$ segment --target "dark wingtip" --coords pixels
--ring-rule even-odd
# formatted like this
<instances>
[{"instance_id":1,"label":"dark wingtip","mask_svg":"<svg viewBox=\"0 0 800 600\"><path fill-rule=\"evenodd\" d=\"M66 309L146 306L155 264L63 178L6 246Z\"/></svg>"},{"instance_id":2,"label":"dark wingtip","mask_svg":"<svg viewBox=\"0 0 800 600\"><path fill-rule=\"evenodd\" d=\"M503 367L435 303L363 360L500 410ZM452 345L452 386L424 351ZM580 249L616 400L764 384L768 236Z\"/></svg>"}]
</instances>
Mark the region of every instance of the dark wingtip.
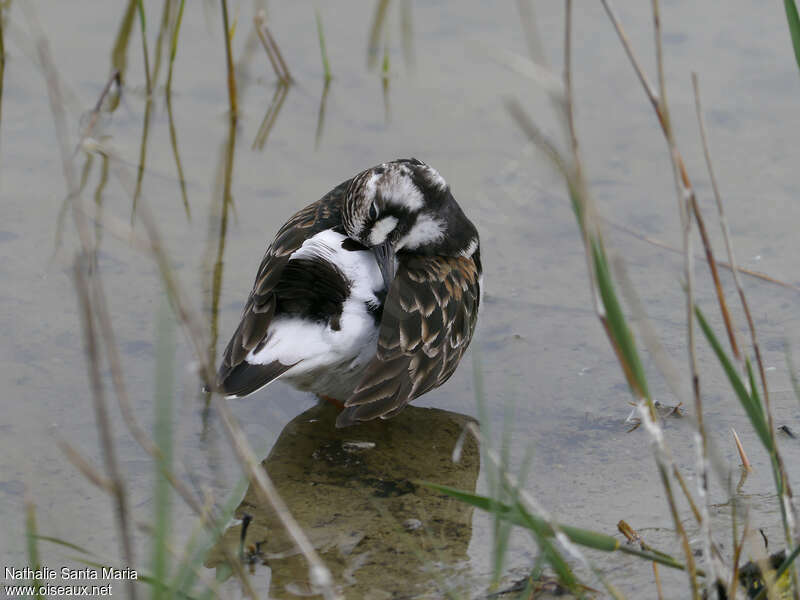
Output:
<instances>
[{"instance_id":1,"label":"dark wingtip","mask_svg":"<svg viewBox=\"0 0 800 600\"><path fill-rule=\"evenodd\" d=\"M277 378L294 365L285 365L276 360L266 365L254 364L243 362L237 365L222 377L218 376L217 389L226 396L244 397L258 390Z\"/></svg>"}]
</instances>

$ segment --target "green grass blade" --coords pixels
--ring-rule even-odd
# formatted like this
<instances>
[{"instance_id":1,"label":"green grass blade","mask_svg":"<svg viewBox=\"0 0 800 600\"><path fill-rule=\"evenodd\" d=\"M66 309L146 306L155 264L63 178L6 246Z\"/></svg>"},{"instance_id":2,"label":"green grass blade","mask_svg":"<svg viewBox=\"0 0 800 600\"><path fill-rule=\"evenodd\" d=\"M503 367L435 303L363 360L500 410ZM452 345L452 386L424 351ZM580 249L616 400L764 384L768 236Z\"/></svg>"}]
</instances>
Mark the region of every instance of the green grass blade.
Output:
<instances>
[{"instance_id":1,"label":"green grass blade","mask_svg":"<svg viewBox=\"0 0 800 600\"><path fill-rule=\"evenodd\" d=\"M182 563L172 583L172 589L181 590L188 592L193 584L196 574L201 567L210 549L221 537L224 532L225 526L229 523L245 492L249 481L246 477L242 477L239 482L235 485L221 509L210 525L198 522L198 529L205 529L205 535L194 548L190 548L188 554L190 558Z\"/></svg>"},{"instance_id":2,"label":"green grass blade","mask_svg":"<svg viewBox=\"0 0 800 600\"><path fill-rule=\"evenodd\" d=\"M184 10L185 0L181 0L175 22L171 40L168 73L166 85L167 95L169 96L171 90L173 69L174 62L177 52L178 39Z\"/></svg>"},{"instance_id":3,"label":"green grass blade","mask_svg":"<svg viewBox=\"0 0 800 600\"><path fill-rule=\"evenodd\" d=\"M599 240L594 238L591 241L592 253L597 279L597 284L605 310L609 331L619 350L620 357L624 362L623 367L636 394L641 397L650 399L650 395L645 374L633 336L628 326L615 291L613 281L605 253Z\"/></svg>"},{"instance_id":4,"label":"green grass blade","mask_svg":"<svg viewBox=\"0 0 800 600\"><path fill-rule=\"evenodd\" d=\"M27 548L29 567L35 571L40 569L41 564L38 549L38 541L36 519L36 510L35 505L31 499L26 496L25 505L25 524ZM36 598L43 598L39 591L42 581L34 577L30 583L36 588Z\"/></svg>"},{"instance_id":5,"label":"green grass blade","mask_svg":"<svg viewBox=\"0 0 800 600\"><path fill-rule=\"evenodd\" d=\"M51 536L40 535L36 534L35 538L40 541L45 541L68 548L71 550L77 551L87 555L92 555L92 553L80 546L70 542Z\"/></svg>"},{"instance_id":6,"label":"green grass blade","mask_svg":"<svg viewBox=\"0 0 800 600\"><path fill-rule=\"evenodd\" d=\"M142 42L145 75L146 79L146 87L148 98L152 92L152 85L151 81L149 59L147 46L146 21L144 5L142 0L137 0L137 5L139 17Z\"/></svg>"},{"instance_id":7,"label":"green grass blade","mask_svg":"<svg viewBox=\"0 0 800 600\"><path fill-rule=\"evenodd\" d=\"M572 572L567 562L556 548L551 542L548 533L552 533L547 526L540 520L536 520L526 513L521 513L523 520L526 524L527 528L534 533L538 545L545 557L556 573L560 582L572 592L578 591L579 583Z\"/></svg>"},{"instance_id":8,"label":"green grass blade","mask_svg":"<svg viewBox=\"0 0 800 600\"><path fill-rule=\"evenodd\" d=\"M794 0L784 0L784 4L792 43L796 61L800 68L800 17L798 14L798 10Z\"/></svg>"},{"instance_id":9,"label":"green grass blade","mask_svg":"<svg viewBox=\"0 0 800 600\"><path fill-rule=\"evenodd\" d=\"M318 10L315 8L315 16L322 61L324 69L324 75L326 83L330 81L332 77L328 57L325 40L321 18Z\"/></svg>"},{"instance_id":10,"label":"green grass blade","mask_svg":"<svg viewBox=\"0 0 800 600\"><path fill-rule=\"evenodd\" d=\"M700 326L716 355L728 378L754 429L768 452L772 453L773 449L772 442L762 407L758 399L757 387L753 386L754 396L749 393L737 371L708 323L699 307L695 305L695 312Z\"/></svg>"},{"instance_id":11,"label":"green grass blade","mask_svg":"<svg viewBox=\"0 0 800 600\"><path fill-rule=\"evenodd\" d=\"M162 300L158 311L157 324L155 392L155 409L154 440L160 451L160 459L156 465L154 502L155 520L152 557L153 578L158 581L166 581L169 571L169 554L167 546L170 536L171 508L171 486L164 472L172 469L172 445L173 379L175 356L175 330L168 302L165 296ZM163 587L154 587L153 597L157 599L166 597Z\"/></svg>"},{"instance_id":12,"label":"green grass blade","mask_svg":"<svg viewBox=\"0 0 800 600\"><path fill-rule=\"evenodd\" d=\"M428 482L418 482L422 485L450 496L487 512L493 512L498 518L505 519L516 525L530 529L534 525L543 535L550 537L554 535L549 525L543 520L530 514L520 505L511 506L499 503L490 498L441 485ZM623 545L614 537L606 534L562 524L558 524L558 528L573 542L584 547L605 552L613 552L617 551L661 564L679 570L685 570L685 566L669 555L655 550L644 551L638 549L633 546ZM697 569L698 575L704 575L704 571Z\"/></svg>"},{"instance_id":13,"label":"green grass blade","mask_svg":"<svg viewBox=\"0 0 800 600\"><path fill-rule=\"evenodd\" d=\"M494 510L499 517L510 521L516 525L526 527L532 524L538 527L547 529L549 537L554 535L545 521L529 514L528 518L524 518L519 511L506 504L497 502L490 498L442 485L429 482L419 482L423 485L483 510L488 511ZM565 525L559 525L560 529L566 534L569 539L578 544L593 549L609 552L619 550L620 542L611 536Z\"/></svg>"},{"instance_id":14,"label":"green grass blade","mask_svg":"<svg viewBox=\"0 0 800 600\"><path fill-rule=\"evenodd\" d=\"M123 15L111 52L111 65L120 72L121 77L124 81L127 74L127 57L130 35L135 18L138 4L136 0L129 0L128 5Z\"/></svg>"}]
</instances>

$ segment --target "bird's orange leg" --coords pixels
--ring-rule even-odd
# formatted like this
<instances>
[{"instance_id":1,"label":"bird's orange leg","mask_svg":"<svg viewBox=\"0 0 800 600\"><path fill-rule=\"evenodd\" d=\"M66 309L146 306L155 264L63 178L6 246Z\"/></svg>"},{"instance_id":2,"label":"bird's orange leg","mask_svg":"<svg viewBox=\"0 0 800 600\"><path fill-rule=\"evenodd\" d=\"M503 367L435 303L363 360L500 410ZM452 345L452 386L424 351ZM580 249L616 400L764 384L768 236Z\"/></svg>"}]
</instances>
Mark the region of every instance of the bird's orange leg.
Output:
<instances>
[{"instance_id":1,"label":"bird's orange leg","mask_svg":"<svg viewBox=\"0 0 800 600\"><path fill-rule=\"evenodd\" d=\"M340 409L340 410L345 408L345 403L334 398L324 395L318 395L319 399L329 403L336 407Z\"/></svg>"}]
</instances>

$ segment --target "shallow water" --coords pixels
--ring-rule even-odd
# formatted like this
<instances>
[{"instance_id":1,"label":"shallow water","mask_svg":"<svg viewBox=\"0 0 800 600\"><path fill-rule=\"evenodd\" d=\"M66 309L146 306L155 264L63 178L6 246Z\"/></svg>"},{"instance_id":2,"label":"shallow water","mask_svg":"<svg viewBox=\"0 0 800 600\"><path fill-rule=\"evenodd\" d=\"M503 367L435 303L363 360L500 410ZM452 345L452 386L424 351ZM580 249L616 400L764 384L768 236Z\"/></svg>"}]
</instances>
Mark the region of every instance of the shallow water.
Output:
<instances>
[{"instance_id":1,"label":"shallow water","mask_svg":"<svg viewBox=\"0 0 800 600\"><path fill-rule=\"evenodd\" d=\"M403 51L400 3L390 5L385 31L389 60L388 83L366 62L373 7L354 2L319 7L334 77L327 95L322 126L318 124L323 81L313 9L304 3L271 3L268 21L297 83L289 88L261 149L258 133L276 91L276 79L253 33L251 3L233 3L234 56L239 65L240 119L230 131L219 7L214 3L187 3L173 75L172 111L187 195L184 203L173 152L164 89L167 61L162 56L149 122L140 203L154 212L174 268L218 356L234 327L266 244L289 215L366 166L396 157L414 155L437 167L480 232L487 290L473 350L447 385L424 396L415 404L477 417L472 365L482 371L491 430L498 437L506 422L512 434L511 461L516 467L530 443L535 453L526 488L562 521L612 534L623 518L656 547L679 554L647 438L642 430L626 434L629 393L601 327L592 311L583 252L563 184L515 126L503 106L504 98L518 98L545 131L557 131L546 96L535 84L491 57L487 48L527 54L516 7L477 2L416 3L412 11L413 62ZM0 281L0 330L6 417L0 425L0 565L25 565L22 505L25 486L36 504L40 532L75 543L106 557L119 554L111 503L66 461L54 441L65 438L101 466L71 267L78 245L70 211L64 211L66 192L45 85L21 2L8 11L0 136ZM669 98L676 135L720 255L722 248L695 121L690 72L698 71L717 170L740 263L796 285L798 204L795 170L800 82L782 10L746 2L728 3L726 12L685 0L662 3ZM600 213L618 224L678 248L680 228L668 154L650 106L600 5L581 6L575 20L574 73L578 128L588 179ZM113 231L100 229L99 264L125 366L125 380L140 420L150 429L153 418L155 329L164 290L152 261ZM76 143L82 116L93 106L106 82L123 6L76 1L36 5L62 81L71 145ZM95 130L115 156L105 183L101 157L76 153L77 168L86 172L83 200L144 234L131 200L144 129L145 87L138 22L133 22L122 102ZM176 382L175 454L199 484L226 498L240 477L218 419L204 411L190 346L179 336ZM706 422L724 460L734 469L739 462L728 429L737 429L755 467L741 491L751 506L751 522L777 544L781 535L768 462L705 342L698 340ZM679 367L688 398L681 257L609 226L605 241L625 262L667 351ZM771 383L775 422L800 430L800 405L790 392L783 341L798 345L800 324L793 311L799 292L753 278L744 278ZM314 399L279 384L230 405L261 458L270 455L286 427L314 404ZM441 581L479 596L491 572L491 521L476 511L465 549L435 576L421 572L419 582ZM125 430L109 386L116 443L136 519L152 519L154 465ZM654 595L651 566L630 558L591 555L596 564L629 598ZM617 9L646 69L655 82L651 24L646 5ZM559 73L563 25L560 3L540 3L537 14L543 45ZM689 423L669 419L665 435L691 487L695 455ZM506 558L506 581L524 576L537 551L527 536L517 535ZM715 482L712 515L719 542L730 552L728 495ZM698 301L721 332L706 266L698 261ZM154 67L161 3L146 2L150 63ZM800 478L800 441L779 439L790 477ZM171 526L178 542L189 538L190 511L176 502ZM661 569L667 597L686 597L685 576ZM676 403L651 361L645 363L655 397ZM722 276L742 340L747 332L727 271ZM47 564L58 568L71 554L43 544ZM224 203L226 151L233 146L230 203ZM136 556L147 567L149 539L139 532ZM684 505L685 523L694 539L696 529ZM485 467L476 489L486 493Z\"/></svg>"}]
</instances>

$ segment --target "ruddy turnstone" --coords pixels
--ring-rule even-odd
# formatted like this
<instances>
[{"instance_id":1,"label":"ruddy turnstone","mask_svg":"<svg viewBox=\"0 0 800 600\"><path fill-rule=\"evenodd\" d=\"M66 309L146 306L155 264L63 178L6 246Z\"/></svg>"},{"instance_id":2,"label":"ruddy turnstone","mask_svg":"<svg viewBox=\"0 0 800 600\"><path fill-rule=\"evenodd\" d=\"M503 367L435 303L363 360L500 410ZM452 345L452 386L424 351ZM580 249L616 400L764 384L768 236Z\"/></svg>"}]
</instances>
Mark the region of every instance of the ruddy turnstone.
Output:
<instances>
[{"instance_id":1,"label":"ruddy turnstone","mask_svg":"<svg viewBox=\"0 0 800 600\"><path fill-rule=\"evenodd\" d=\"M240 322L226 349L217 376L217 389L231 398L248 395L279 378L300 389L341 402L345 406L337 421L338 428L378 417L390 418L412 400L445 382L454 372L473 335L480 301L482 278L478 231L460 209L443 177L429 165L413 158L391 161L366 170L344 182L290 218L266 251Z\"/></svg>"}]
</instances>

